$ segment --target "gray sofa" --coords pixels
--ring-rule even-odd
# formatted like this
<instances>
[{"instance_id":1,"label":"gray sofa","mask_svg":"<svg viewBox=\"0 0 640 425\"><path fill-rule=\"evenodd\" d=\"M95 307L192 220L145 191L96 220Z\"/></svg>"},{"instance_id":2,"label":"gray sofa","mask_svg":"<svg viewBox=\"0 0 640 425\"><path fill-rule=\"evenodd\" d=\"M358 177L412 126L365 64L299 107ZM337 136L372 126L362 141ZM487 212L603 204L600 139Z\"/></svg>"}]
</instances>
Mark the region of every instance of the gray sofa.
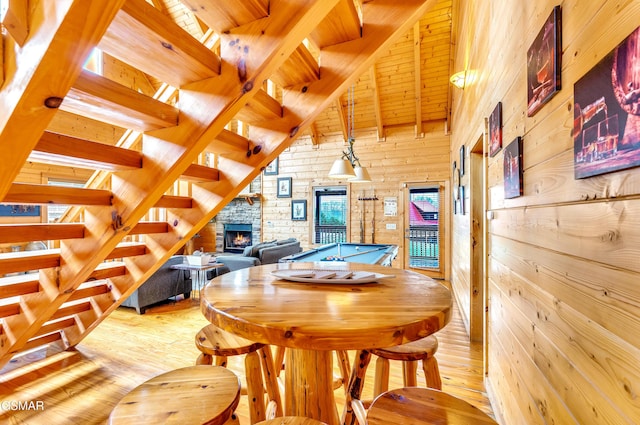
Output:
<instances>
[{"instance_id":1,"label":"gray sofa","mask_svg":"<svg viewBox=\"0 0 640 425\"><path fill-rule=\"evenodd\" d=\"M186 298L190 297L192 289L191 271L172 269L172 265L186 262L184 255L177 255L170 258L135 291L120 305L122 306L135 308L138 314L144 314L147 307L181 294ZM224 266L206 271L208 280L230 271L228 267Z\"/></svg>"},{"instance_id":2,"label":"gray sofa","mask_svg":"<svg viewBox=\"0 0 640 425\"><path fill-rule=\"evenodd\" d=\"M270 242L262 242L246 248L242 255L226 255L216 256L216 261L226 265L232 271L244 268L265 264L277 263L283 257L301 252L302 249L298 240L294 238L272 241Z\"/></svg>"},{"instance_id":3,"label":"gray sofa","mask_svg":"<svg viewBox=\"0 0 640 425\"><path fill-rule=\"evenodd\" d=\"M192 288L191 271L171 269L171 265L184 263L184 256L179 256L172 257L153 274L120 305L135 308L138 314L144 314L147 307L183 293L185 298L189 298Z\"/></svg>"}]
</instances>

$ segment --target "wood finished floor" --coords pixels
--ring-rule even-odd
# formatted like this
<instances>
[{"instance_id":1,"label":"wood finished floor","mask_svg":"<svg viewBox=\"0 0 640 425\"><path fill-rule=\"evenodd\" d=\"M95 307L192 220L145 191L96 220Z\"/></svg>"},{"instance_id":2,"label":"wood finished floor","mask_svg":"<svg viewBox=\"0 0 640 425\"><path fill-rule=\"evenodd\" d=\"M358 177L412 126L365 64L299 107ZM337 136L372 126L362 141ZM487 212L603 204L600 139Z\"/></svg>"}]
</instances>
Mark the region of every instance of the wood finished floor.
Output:
<instances>
[{"instance_id":1,"label":"wood finished floor","mask_svg":"<svg viewBox=\"0 0 640 425\"><path fill-rule=\"evenodd\" d=\"M134 309L121 307L107 319L74 350L61 352L53 348L37 350L13 360L0 373L0 423L61 425L74 424L104 424L116 403L129 391L149 378L173 369L192 365L199 353L194 344L194 335L200 328L208 323L199 310L197 301L188 299L171 302L148 309L145 315L137 315ZM480 344L470 344L456 306L452 320L438 335L440 343L437 355L444 391L463 399L492 415L492 411L482 381L482 353ZM43 402L44 409L19 411L6 410L8 401L23 401ZM392 362L390 389L402 386L401 367L399 362ZM368 369L363 399L372 398L374 359ZM238 412L242 424L249 424L246 401L242 398ZM242 363L231 358L229 368L242 374ZM339 389L334 392L341 412L345 394ZM419 385L424 385L424 376L419 367Z\"/></svg>"}]
</instances>

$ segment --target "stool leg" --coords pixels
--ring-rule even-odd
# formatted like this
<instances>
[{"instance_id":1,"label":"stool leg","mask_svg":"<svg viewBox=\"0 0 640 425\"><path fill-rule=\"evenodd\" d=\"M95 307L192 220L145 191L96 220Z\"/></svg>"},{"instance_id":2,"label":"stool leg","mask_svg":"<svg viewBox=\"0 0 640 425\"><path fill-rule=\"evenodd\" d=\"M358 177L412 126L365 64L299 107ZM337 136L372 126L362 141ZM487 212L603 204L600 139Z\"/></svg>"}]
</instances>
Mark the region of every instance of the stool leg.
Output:
<instances>
[{"instance_id":1,"label":"stool leg","mask_svg":"<svg viewBox=\"0 0 640 425\"><path fill-rule=\"evenodd\" d=\"M402 361L403 369L403 379L405 387L417 387L417 365L415 361Z\"/></svg>"},{"instance_id":2,"label":"stool leg","mask_svg":"<svg viewBox=\"0 0 640 425\"><path fill-rule=\"evenodd\" d=\"M425 375L426 383L427 387L428 387L440 390L442 389L442 384L439 369L438 363L435 357L430 357L422 361L423 369Z\"/></svg>"},{"instance_id":3,"label":"stool leg","mask_svg":"<svg viewBox=\"0 0 640 425\"><path fill-rule=\"evenodd\" d=\"M389 360L381 357L379 357L376 361L375 379L374 386L374 398L380 394L388 390L389 372Z\"/></svg>"},{"instance_id":4,"label":"stool leg","mask_svg":"<svg viewBox=\"0 0 640 425\"><path fill-rule=\"evenodd\" d=\"M245 371L247 383L247 393L250 416L250 420L252 424L262 421L266 419L264 397L264 391L262 379L262 372L260 364L260 357L257 352L252 352L245 355Z\"/></svg>"},{"instance_id":5,"label":"stool leg","mask_svg":"<svg viewBox=\"0 0 640 425\"><path fill-rule=\"evenodd\" d=\"M276 371L276 376L279 377L281 372L284 368L285 347L277 346L276 345L275 357L274 359Z\"/></svg>"},{"instance_id":6,"label":"stool leg","mask_svg":"<svg viewBox=\"0 0 640 425\"><path fill-rule=\"evenodd\" d=\"M213 361L213 357L210 355L203 353L201 353L198 357L195 364L198 365L212 365Z\"/></svg>"},{"instance_id":7,"label":"stool leg","mask_svg":"<svg viewBox=\"0 0 640 425\"><path fill-rule=\"evenodd\" d=\"M218 366L227 367L227 357L225 356L215 356L215 365Z\"/></svg>"},{"instance_id":8,"label":"stool leg","mask_svg":"<svg viewBox=\"0 0 640 425\"><path fill-rule=\"evenodd\" d=\"M283 408L278 384L277 377L277 365L274 361L270 346L265 346L258 350L260 357L265 385L271 409L275 409L275 416L279 417L283 415Z\"/></svg>"},{"instance_id":9,"label":"stool leg","mask_svg":"<svg viewBox=\"0 0 640 425\"><path fill-rule=\"evenodd\" d=\"M359 400L361 397L368 365L371 359L371 353L366 350L360 350L356 352L353 366L349 378L349 385L345 397L345 403L340 423L347 425L354 425L357 421L356 413L354 412L353 399Z\"/></svg>"},{"instance_id":10,"label":"stool leg","mask_svg":"<svg viewBox=\"0 0 640 425\"><path fill-rule=\"evenodd\" d=\"M336 353L338 360L338 364L340 368L343 385L346 393L348 387L350 368L350 363L347 351L343 350L338 350Z\"/></svg>"}]
</instances>

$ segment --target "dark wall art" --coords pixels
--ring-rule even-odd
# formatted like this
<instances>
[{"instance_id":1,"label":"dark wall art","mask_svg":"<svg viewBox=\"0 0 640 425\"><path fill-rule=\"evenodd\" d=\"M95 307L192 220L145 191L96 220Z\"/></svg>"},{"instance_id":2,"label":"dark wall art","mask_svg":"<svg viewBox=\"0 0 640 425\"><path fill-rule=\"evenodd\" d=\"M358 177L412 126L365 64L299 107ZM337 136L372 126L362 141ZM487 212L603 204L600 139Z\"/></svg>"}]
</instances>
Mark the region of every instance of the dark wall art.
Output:
<instances>
[{"instance_id":1,"label":"dark wall art","mask_svg":"<svg viewBox=\"0 0 640 425\"><path fill-rule=\"evenodd\" d=\"M491 157L495 156L497 152L499 152L502 146L502 105L499 101L491 114L489 118L489 153Z\"/></svg>"},{"instance_id":2,"label":"dark wall art","mask_svg":"<svg viewBox=\"0 0 640 425\"><path fill-rule=\"evenodd\" d=\"M574 176L578 179L626 169L640 165L640 26L622 42L574 85L574 127L572 133L574 141Z\"/></svg>"},{"instance_id":3,"label":"dark wall art","mask_svg":"<svg viewBox=\"0 0 640 425\"><path fill-rule=\"evenodd\" d=\"M528 101L527 114L530 118L561 89L561 54L562 50L561 33L561 7L556 5L527 52L527 67Z\"/></svg>"},{"instance_id":4,"label":"dark wall art","mask_svg":"<svg viewBox=\"0 0 640 425\"><path fill-rule=\"evenodd\" d=\"M516 137L504 150L504 197L507 199L522 196L523 192L523 179L522 156L522 137Z\"/></svg>"},{"instance_id":5,"label":"dark wall art","mask_svg":"<svg viewBox=\"0 0 640 425\"><path fill-rule=\"evenodd\" d=\"M30 205L20 205L0 204L0 216L13 217L40 216L40 206Z\"/></svg>"}]
</instances>

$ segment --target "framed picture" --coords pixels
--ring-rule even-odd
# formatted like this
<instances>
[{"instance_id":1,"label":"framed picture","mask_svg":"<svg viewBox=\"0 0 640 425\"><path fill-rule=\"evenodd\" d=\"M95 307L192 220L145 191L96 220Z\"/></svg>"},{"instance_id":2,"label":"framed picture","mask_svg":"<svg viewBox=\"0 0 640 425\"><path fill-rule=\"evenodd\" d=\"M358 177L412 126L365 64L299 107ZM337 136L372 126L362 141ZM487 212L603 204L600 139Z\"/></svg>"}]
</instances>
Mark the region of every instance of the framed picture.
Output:
<instances>
[{"instance_id":1,"label":"framed picture","mask_svg":"<svg viewBox=\"0 0 640 425\"><path fill-rule=\"evenodd\" d=\"M492 157L496 155L500 150L502 146L502 106L500 101L498 103L491 114L489 118L489 155Z\"/></svg>"},{"instance_id":2,"label":"framed picture","mask_svg":"<svg viewBox=\"0 0 640 425\"><path fill-rule=\"evenodd\" d=\"M462 177L465 173L465 145L462 145L460 148L460 166L459 164L460 170L460 174Z\"/></svg>"},{"instance_id":3,"label":"framed picture","mask_svg":"<svg viewBox=\"0 0 640 425\"><path fill-rule=\"evenodd\" d=\"M272 162L267 165L267 166L264 170L264 174L267 175L278 175L279 162L279 158L277 156Z\"/></svg>"},{"instance_id":4,"label":"framed picture","mask_svg":"<svg viewBox=\"0 0 640 425\"><path fill-rule=\"evenodd\" d=\"M40 216L40 212L41 210L40 206L34 205L18 205L0 204L0 216L13 217L31 217Z\"/></svg>"},{"instance_id":5,"label":"framed picture","mask_svg":"<svg viewBox=\"0 0 640 425\"><path fill-rule=\"evenodd\" d=\"M556 5L528 50L527 55L527 81L528 101L527 114L530 118L561 89L561 63L560 65L562 47L561 36L561 7Z\"/></svg>"},{"instance_id":6,"label":"framed picture","mask_svg":"<svg viewBox=\"0 0 640 425\"><path fill-rule=\"evenodd\" d=\"M465 215L465 186L459 186L459 201L458 199L459 206L459 210L460 214Z\"/></svg>"},{"instance_id":7,"label":"framed picture","mask_svg":"<svg viewBox=\"0 0 640 425\"><path fill-rule=\"evenodd\" d=\"M291 205L291 219L299 221L307 221L307 200L292 200Z\"/></svg>"},{"instance_id":8,"label":"framed picture","mask_svg":"<svg viewBox=\"0 0 640 425\"><path fill-rule=\"evenodd\" d=\"M292 178L288 177L277 178L277 197L282 198L291 198Z\"/></svg>"},{"instance_id":9,"label":"framed picture","mask_svg":"<svg viewBox=\"0 0 640 425\"><path fill-rule=\"evenodd\" d=\"M507 199L522 196L523 192L523 180L522 157L522 139L518 136L505 148L504 153L504 197Z\"/></svg>"},{"instance_id":10,"label":"framed picture","mask_svg":"<svg viewBox=\"0 0 640 425\"><path fill-rule=\"evenodd\" d=\"M453 214L457 214L458 207L458 203L460 192L459 187L460 189L460 174L457 165L456 161L454 161L452 167L452 186L453 208Z\"/></svg>"},{"instance_id":11,"label":"framed picture","mask_svg":"<svg viewBox=\"0 0 640 425\"><path fill-rule=\"evenodd\" d=\"M608 54L579 80L574 84L574 127L572 133L574 141L574 177L579 179L630 168L640 166L640 57L637 52L640 41L640 27L638 27L612 51Z\"/></svg>"}]
</instances>

